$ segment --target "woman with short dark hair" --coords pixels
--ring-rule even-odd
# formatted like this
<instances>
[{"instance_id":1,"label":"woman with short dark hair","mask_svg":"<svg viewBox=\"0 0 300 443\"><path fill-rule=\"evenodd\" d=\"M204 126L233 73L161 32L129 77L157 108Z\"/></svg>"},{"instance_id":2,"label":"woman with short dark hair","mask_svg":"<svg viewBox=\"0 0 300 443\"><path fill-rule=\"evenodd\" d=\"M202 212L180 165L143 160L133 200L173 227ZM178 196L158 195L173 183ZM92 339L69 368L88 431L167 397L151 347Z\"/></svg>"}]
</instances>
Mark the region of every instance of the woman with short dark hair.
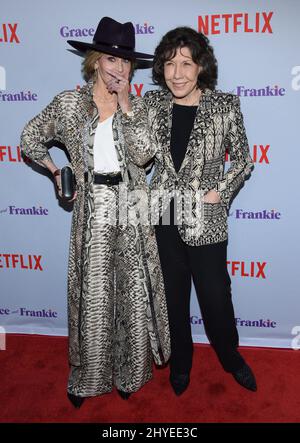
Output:
<instances>
[{"instance_id":1,"label":"woman with short dark hair","mask_svg":"<svg viewBox=\"0 0 300 443\"><path fill-rule=\"evenodd\" d=\"M253 392L257 389L254 375L238 351L238 336L231 297L231 283L227 268L227 212L232 198L251 171L253 164L250 155L238 96L214 90L217 80L217 63L211 46L207 37L188 27L179 27L168 32L161 40L155 51L153 70L153 82L160 86L160 90L147 92L145 96L153 139L156 146L155 165L150 188L164 195L159 204L159 224L155 227L166 292L171 336L170 381L176 395L182 394L189 385L193 348L190 321L190 303L191 283L193 279L207 335L225 371L230 372L238 383ZM226 149L229 153L231 163L228 171L224 172ZM166 198L166 193L172 196L171 201Z\"/></svg>"},{"instance_id":2,"label":"woman with short dark hair","mask_svg":"<svg viewBox=\"0 0 300 443\"><path fill-rule=\"evenodd\" d=\"M212 46L209 44L209 40L204 34L196 32L194 29L187 27L180 27L168 32L161 40L155 51L155 57L153 63L153 78L154 84L158 85L165 89L168 89L166 82L164 70L166 62L172 59L176 54L177 49L185 47L190 50L191 57L194 62L201 67L201 71L198 76L197 81L197 88L201 90L207 88L211 90L215 89L217 82L217 63Z\"/></svg>"}]
</instances>

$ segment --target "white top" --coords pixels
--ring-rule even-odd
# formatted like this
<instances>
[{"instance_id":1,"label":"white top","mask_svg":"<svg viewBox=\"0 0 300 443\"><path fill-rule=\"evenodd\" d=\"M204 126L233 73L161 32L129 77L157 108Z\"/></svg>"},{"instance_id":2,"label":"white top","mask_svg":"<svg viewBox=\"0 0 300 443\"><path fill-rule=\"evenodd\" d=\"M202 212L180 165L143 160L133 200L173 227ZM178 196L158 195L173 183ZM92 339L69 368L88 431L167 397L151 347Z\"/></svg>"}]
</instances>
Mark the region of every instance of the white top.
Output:
<instances>
[{"instance_id":1,"label":"white top","mask_svg":"<svg viewBox=\"0 0 300 443\"><path fill-rule=\"evenodd\" d=\"M102 173L108 173L120 171L120 169L113 137L112 126L113 114L112 116L103 121L98 123L94 139L94 144L93 148L94 156L94 168L95 172Z\"/></svg>"}]
</instances>

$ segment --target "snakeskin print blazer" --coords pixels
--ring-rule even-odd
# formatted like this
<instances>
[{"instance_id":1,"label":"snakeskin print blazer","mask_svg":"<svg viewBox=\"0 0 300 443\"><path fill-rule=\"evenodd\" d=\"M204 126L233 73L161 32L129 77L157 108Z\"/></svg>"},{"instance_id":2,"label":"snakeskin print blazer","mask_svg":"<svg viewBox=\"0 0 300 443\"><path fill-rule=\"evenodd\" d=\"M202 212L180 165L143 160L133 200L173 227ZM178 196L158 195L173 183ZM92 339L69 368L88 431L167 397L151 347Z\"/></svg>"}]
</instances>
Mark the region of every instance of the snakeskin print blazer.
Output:
<instances>
[{"instance_id":1,"label":"snakeskin print blazer","mask_svg":"<svg viewBox=\"0 0 300 443\"><path fill-rule=\"evenodd\" d=\"M93 180L94 170L93 148L94 138L99 118L98 110L93 101L92 96L93 83L91 81L79 90L65 91L57 95L49 105L26 125L21 136L21 147L24 154L38 163L42 160L51 158L45 144L51 140L57 140L65 145L70 156L72 167L76 178L77 198L74 203L69 254L68 283L69 360L71 365L80 366L80 324L84 313L80 312L86 295L87 273L89 261L89 248L91 229L94 218ZM131 270L141 277L141 296L145 301L145 311L148 318L148 332L155 363L161 364L168 360L170 352L170 344L167 313L162 275L153 227L138 224L135 238L136 253L141 256L142 269ZM145 172L142 165L154 156L155 148L149 141L147 110L142 99L131 95L133 117L125 117L119 107L113 118L113 135L123 181L130 190L141 189L148 192Z\"/></svg>"},{"instance_id":2,"label":"snakeskin print blazer","mask_svg":"<svg viewBox=\"0 0 300 443\"><path fill-rule=\"evenodd\" d=\"M188 144L186 154L179 171L175 171L170 150L170 146L173 102L171 94L165 90L148 91L144 97L148 110L149 121L153 138L152 142L155 146L155 167L151 182L151 190L163 189L170 191L177 189L181 191L190 190L195 202L200 204L197 195L202 195L210 190L214 190L219 194L221 202L217 204L203 203L201 217L193 224L178 224L178 230L183 240L188 244L194 246L216 243L226 240L228 235L227 214L231 200L246 178L250 174L253 164L250 154L241 111L239 97L232 94L204 89L198 108ZM230 156L230 168L225 172L225 153L226 149Z\"/></svg>"}]
</instances>

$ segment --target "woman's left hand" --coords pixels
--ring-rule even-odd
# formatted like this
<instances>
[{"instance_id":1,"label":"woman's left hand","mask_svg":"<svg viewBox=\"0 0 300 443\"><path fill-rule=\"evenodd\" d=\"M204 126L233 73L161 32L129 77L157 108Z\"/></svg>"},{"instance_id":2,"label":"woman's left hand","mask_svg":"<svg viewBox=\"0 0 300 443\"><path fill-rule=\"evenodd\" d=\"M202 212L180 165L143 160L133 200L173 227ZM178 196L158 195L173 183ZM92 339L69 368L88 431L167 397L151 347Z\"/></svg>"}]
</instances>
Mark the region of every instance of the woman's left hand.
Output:
<instances>
[{"instance_id":1,"label":"woman's left hand","mask_svg":"<svg viewBox=\"0 0 300 443\"><path fill-rule=\"evenodd\" d=\"M128 112L131 110L131 106L129 96L129 82L128 78L119 73L115 71L109 70L107 68L107 72L112 76L112 79L106 84L107 88L110 93L116 93L118 98L118 102L121 108L122 112Z\"/></svg>"},{"instance_id":2,"label":"woman's left hand","mask_svg":"<svg viewBox=\"0 0 300 443\"><path fill-rule=\"evenodd\" d=\"M215 190L209 190L204 196L204 202L207 203L216 204L221 202L219 195Z\"/></svg>"}]
</instances>

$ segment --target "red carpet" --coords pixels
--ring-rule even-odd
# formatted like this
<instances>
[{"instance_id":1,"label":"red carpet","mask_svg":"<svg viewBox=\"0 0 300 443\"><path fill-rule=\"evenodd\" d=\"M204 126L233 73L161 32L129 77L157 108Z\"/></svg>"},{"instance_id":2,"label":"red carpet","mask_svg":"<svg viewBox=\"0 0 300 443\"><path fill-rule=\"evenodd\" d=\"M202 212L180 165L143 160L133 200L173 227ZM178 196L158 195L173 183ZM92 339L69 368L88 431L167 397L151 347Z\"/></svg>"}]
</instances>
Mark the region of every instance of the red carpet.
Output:
<instances>
[{"instance_id":1,"label":"red carpet","mask_svg":"<svg viewBox=\"0 0 300 443\"><path fill-rule=\"evenodd\" d=\"M100 422L104 423L125 422L129 423L158 422L182 422L213 423L238 422L250 423L255 422L300 422L300 351L257 348L241 348L241 352L256 374L258 386L258 392L254 393L248 391L238 385L231 376L223 371L211 347L204 345L195 345L194 363L190 388L180 397L176 397L168 384L168 369L155 369L153 380L127 401L122 400L115 391L110 394L86 400L81 409L77 410L70 404L66 396L66 383L68 374L67 355L67 339L62 337L8 334L7 339L7 351L0 351L1 382L1 399L0 422L34 423L39 422Z\"/></svg>"}]
</instances>

